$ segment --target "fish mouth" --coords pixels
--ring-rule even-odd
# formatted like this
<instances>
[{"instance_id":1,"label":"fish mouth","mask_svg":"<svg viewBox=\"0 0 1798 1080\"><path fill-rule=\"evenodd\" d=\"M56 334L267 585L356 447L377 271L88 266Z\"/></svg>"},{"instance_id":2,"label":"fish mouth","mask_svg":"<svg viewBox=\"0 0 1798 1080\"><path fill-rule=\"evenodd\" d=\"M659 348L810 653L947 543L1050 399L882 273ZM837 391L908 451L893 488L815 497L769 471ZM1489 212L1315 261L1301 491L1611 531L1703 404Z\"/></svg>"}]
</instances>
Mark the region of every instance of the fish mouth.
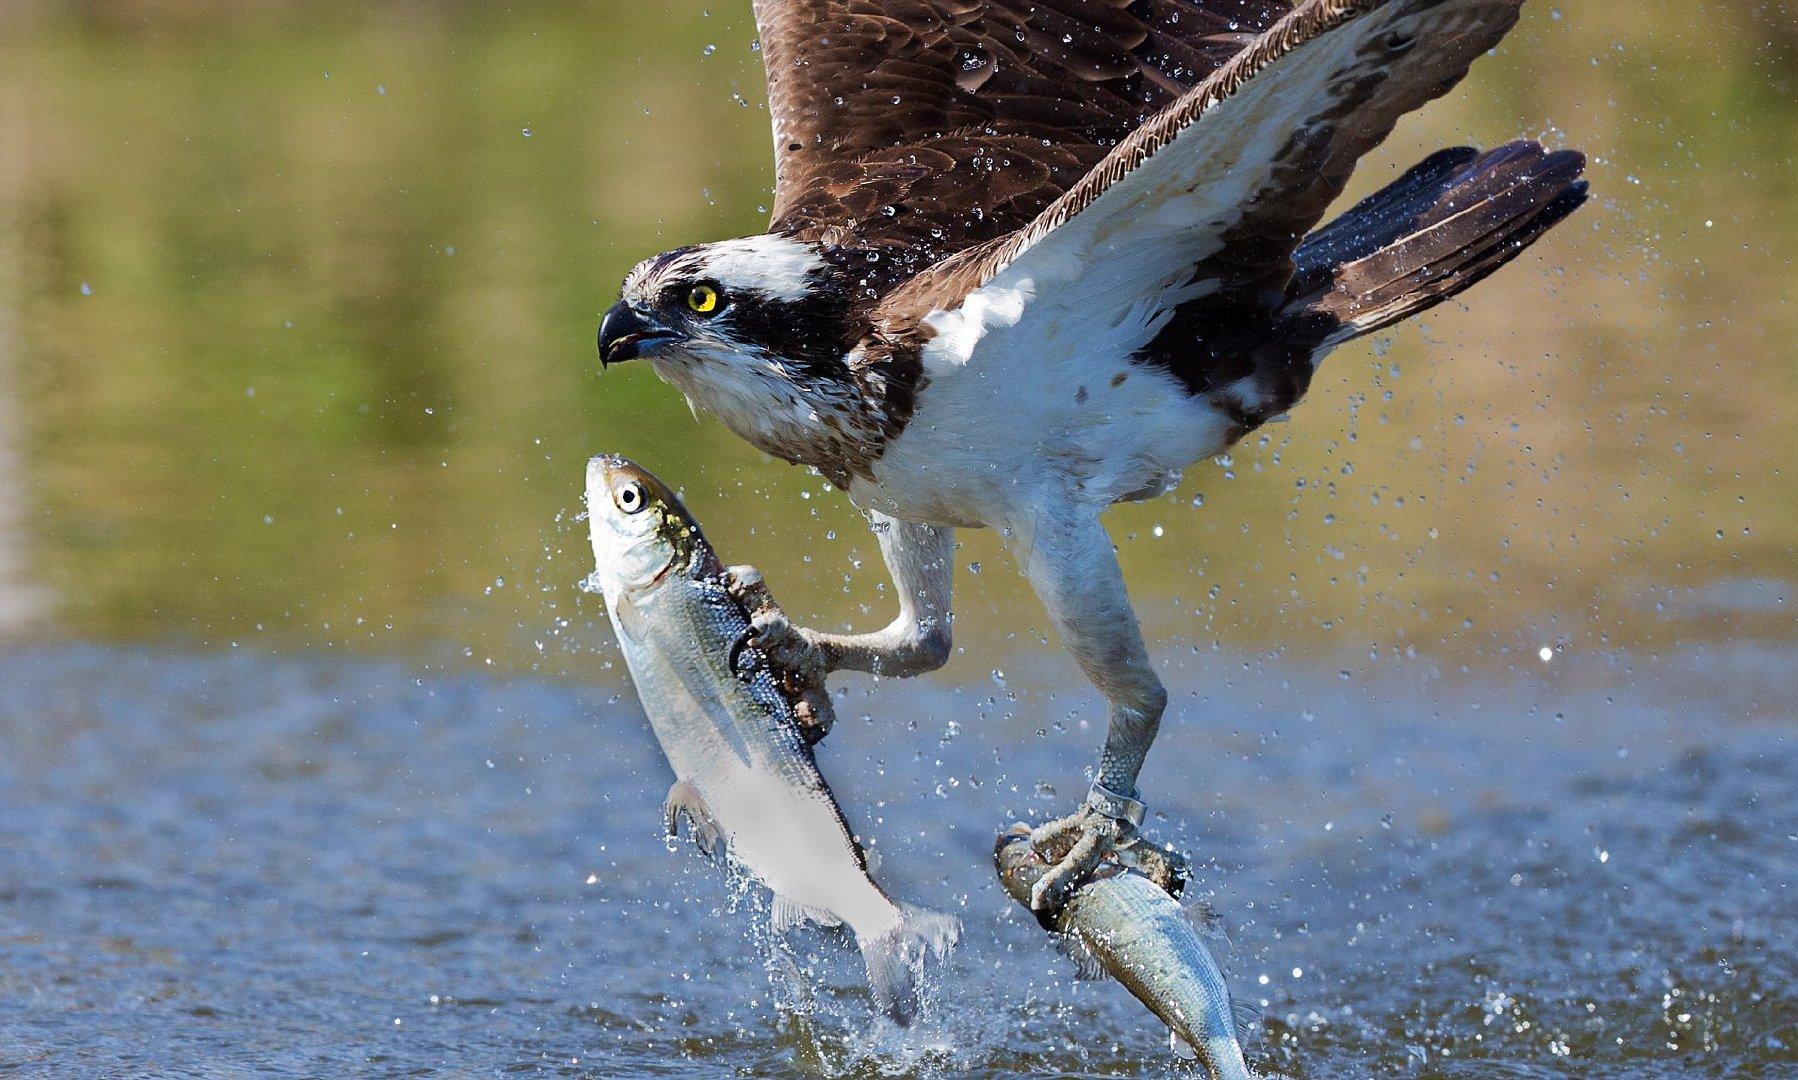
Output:
<instances>
[{"instance_id":1,"label":"fish mouth","mask_svg":"<svg viewBox=\"0 0 1798 1080\"><path fill-rule=\"evenodd\" d=\"M587 480L589 497L603 495L609 499L612 486L621 476L642 483L651 494L663 499L667 498L667 490L664 484L648 470L631 459L617 453L601 453L590 458L587 465Z\"/></svg>"},{"instance_id":2,"label":"fish mouth","mask_svg":"<svg viewBox=\"0 0 1798 1080\"><path fill-rule=\"evenodd\" d=\"M586 492L590 512L596 509L592 504L595 499L608 497L611 476L614 470L624 465L628 464L628 460L616 454L603 453L591 457L588 461L586 469Z\"/></svg>"},{"instance_id":3,"label":"fish mouth","mask_svg":"<svg viewBox=\"0 0 1798 1080\"><path fill-rule=\"evenodd\" d=\"M602 368L640 357L665 344L684 339L686 335L660 323L626 303L621 302L612 307L603 318L599 328L597 342Z\"/></svg>"}]
</instances>

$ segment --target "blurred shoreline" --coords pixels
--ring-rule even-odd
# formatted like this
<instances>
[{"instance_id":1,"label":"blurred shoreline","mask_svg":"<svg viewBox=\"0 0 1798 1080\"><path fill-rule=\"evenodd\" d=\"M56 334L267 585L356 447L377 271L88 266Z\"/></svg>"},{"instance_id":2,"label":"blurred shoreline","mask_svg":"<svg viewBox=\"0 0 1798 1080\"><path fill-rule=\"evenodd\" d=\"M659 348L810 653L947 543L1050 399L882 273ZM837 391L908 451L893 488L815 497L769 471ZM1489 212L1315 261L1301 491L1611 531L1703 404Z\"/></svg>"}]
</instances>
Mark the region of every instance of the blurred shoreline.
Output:
<instances>
[{"instance_id":1,"label":"blurred shoreline","mask_svg":"<svg viewBox=\"0 0 1798 1080\"><path fill-rule=\"evenodd\" d=\"M25 160L24 125L4 97L0 97L0 638L35 621L45 606L40 587L30 579L27 520L28 505L23 454L23 417L18 394L20 343L19 308L22 263L21 230L9 212L19 206Z\"/></svg>"},{"instance_id":2,"label":"blurred shoreline","mask_svg":"<svg viewBox=\"0 0 1798 1080\"><path fill-rule=\"evenodd\" d=\"M431 655L448 649L474 667L575 672L564 638L600 613L574 586L591 569L578 522L581 463L602 449L636 456L676 483L729 559L756 563L799 618L826 629L880 626L892 613L875 543L851 504L817 477L759 456L640 367L599 373L591 337L626 268L647 253L762 227L771 176L762 76L747 4L247 3L100 0L8 5L0 50L0 107L16 126L0 214L11 227L8 541L13 578L56 598L56 630L79 639ZM1591 154L1594 202L1511 267L1400 332L1336 352L1289 423L1253 435L1223 464L1199 463L1173 497L1116 509L1108 519L1148 636L1159 648L1299 651L1311 657L1405 656L1496 671L1542 647L1670 651L1741 638L1791 645L1790 590L1798 578L1798 504L1782 497L1798 435L1798 274L1782 238L1798 230L1791 40L1763 4L1563 8L1535 0L1514 35L1451 96L1406 121L1358 177L1350 199L1437 147L1537 135ZM977 673L1053 646L1039 607L990 532L965 531L957 588L958 664Z\"/></svg>"}]
</instances>

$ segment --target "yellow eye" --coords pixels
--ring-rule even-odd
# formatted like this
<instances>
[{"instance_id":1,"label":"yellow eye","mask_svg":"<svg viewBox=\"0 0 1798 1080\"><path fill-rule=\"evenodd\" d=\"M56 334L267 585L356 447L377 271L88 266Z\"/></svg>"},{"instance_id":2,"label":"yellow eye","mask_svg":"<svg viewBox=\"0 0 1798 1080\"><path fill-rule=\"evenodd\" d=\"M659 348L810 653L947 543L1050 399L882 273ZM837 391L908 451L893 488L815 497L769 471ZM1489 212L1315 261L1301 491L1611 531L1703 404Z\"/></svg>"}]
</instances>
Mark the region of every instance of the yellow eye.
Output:
<instances>
[{"instance_id":1,"label":"yellow eye","mask_svg":"<svg viewBox=\"0 0 1798 1080\"><path fill-rule=\"evenodd\" d=\"M720 302L720 296L717 289L709 285L701 284L691 288L687 295L687 304L692 311L701 314L713 314L717 309Z\"/></svg>"}]
</instances>

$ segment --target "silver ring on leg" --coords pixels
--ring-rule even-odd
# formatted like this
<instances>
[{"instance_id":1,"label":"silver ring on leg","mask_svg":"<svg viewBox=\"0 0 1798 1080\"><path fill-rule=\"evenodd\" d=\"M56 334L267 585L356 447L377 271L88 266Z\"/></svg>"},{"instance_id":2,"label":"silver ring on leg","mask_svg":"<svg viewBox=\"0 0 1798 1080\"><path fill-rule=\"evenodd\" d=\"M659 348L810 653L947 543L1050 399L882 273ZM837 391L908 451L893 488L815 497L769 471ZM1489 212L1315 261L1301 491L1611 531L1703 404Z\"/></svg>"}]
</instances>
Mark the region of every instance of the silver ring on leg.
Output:
<instances>
[{"instance_id":1,"label":"silver ring on leg","mask_svg":"<svg viewBox=\"0 0 1798 1080\"><path fill-rule=\"evenodd\" d=\"M1095 782L1091 785L1084 804L1094 812L1118 822L1133 832L1145 819L1146 805L1134 797L1122 795Z\"/></svg>"}]
</instances>

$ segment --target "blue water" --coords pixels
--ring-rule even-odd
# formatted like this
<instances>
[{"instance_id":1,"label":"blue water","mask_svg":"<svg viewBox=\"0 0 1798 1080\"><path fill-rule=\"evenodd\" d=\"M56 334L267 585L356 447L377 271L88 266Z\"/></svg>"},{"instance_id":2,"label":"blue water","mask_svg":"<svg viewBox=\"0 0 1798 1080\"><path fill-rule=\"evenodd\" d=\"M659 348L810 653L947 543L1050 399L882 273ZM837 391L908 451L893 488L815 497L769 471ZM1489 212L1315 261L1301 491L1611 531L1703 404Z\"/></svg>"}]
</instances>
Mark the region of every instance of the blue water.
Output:
<instances>
[{"instance_id":1,"label":"blue water","mask_svg":"<svg viewBox=\"0 0 1798 1080\"><path fill-rule=\"evenodd\" d=\"M761 932L760 899L658 834L667 776L633 695L600 669L587 685L351 659L38 645L0 655L0 1073L45 1077L160 1076L1162 1075L1175 1071L1156 1023L1113 983L1082 984L990 874L991 836L1012 817L1064 810L1100 737L1103 713L1055 656L1023 661L1001 681L850 684L820 760L856 825L878 838L882 880L899 896L961 914L964 942L934 985L929 1017L909 1034L873 1025L851 950L830 932L806 931L787 946L805 993ZM1791 684L1791 656L1741 645L1680 660L1617 656L1522 658L1508 678L1477 679L1401 662L1370 675L1222 653L1170 660L1174 710L1145 776L1157 835L1180 842L1201 865L1195 888L1224 914L1232 988L1264 1013L1251 1055L1297 1077L1646 1077L1798 1075L1798 981L1792 944L1797 761L1781 689Z\"/></svg>"}]
</instances>

